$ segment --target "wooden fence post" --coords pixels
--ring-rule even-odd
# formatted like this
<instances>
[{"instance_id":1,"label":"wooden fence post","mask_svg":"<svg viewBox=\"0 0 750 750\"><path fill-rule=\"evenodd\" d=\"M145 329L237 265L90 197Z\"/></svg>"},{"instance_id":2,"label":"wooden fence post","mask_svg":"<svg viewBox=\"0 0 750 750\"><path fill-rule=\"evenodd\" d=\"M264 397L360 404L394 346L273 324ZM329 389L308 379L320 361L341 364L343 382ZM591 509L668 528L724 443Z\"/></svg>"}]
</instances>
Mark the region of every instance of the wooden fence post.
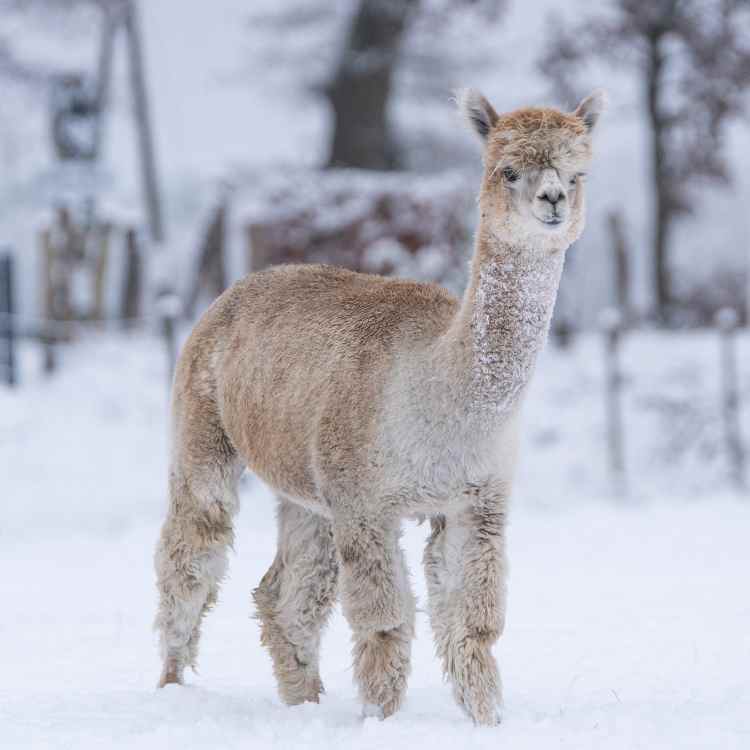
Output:
<instances>
[{"instance_id":1,"label":"wooden fence post","mask_svg":"<svg viewBox=\"0 0 750 750\"><path fill-rule=\"evenodd\" d=\"M16 342L15 319L15 302L13 294L14 280L14 258L10 250L4 250L0 255L0 340L4 341L4 359L5 381L8 386L14 386L17 382L15 346Z\"/></svg>"},{"instance_id":2,"label":"wooden fence post","mask_svg":"<svg viewBox=\"0 0 750 750\"><path fill-rule=\"evenodd\" d=\"M169 389L171 389L177 358L176 325L183 309L179 297L174 294L164 294L157 301L161 330L165 345Z\"/></svg>"},{"instance_id":3,"label":"wooden fence post","mask_svg":"<svg viewBox=\"0 0 750 750\"><path fill-rule=\"evenodd\" d=\"M610 235L613 255L614 275L614 284L618 307L623 318L622 324L626 326L632 324L633 313L630 298L630 255L627 241L622 213L618 211L613 211L608 214L607 223Z\"/></svg>"},{"instance_id":4,"label":"wooden fence post","mask_svg":"<svg viewBox=\"0 0 750 750\"><path fill-rule=\"evenodd\" d=\"M55 269L54 248L50 228L39 231L39 246L42 271L41 287L43 292L41 303L42 316L45 320L43 326L44 330L41 339L43 354L43 370L45 374L52 374L56 368L55 336L48 331L49 327L55 319Z\"/></svg>"},{"instance_id":5,"label":"wooden fence post","mask_svg":"<svg viewBox=\"0 0 750 750\"><path fill-rule=\"evenodd\" d=\"M720 352L722 415L727 454L729 461L731 479L737 488L741 490L746 488L745 469L745 460L739 418L740 402L735 333L739 322L738 314L732 308L722 308L717 312L715 320L720 335Z\"/></svg>"},{"instance_id":6,"label":"wooden fence post","mask_svg":"<svg viewBox=\"0 0 750 750\"><path fill-rule=\"evenodd\" d=\"M55 346L56 336L45 328L40 338L42 347L43 361L43 372L47 375L53 374L57 368L57 360ZM49 325L48 321L45 326Z\"/></svg>"},{"instance_id":7,"label":"wooden fence post","mask_svg":"<svg viewBox=\"0 0 750 750\"><path fill-rule=\"evenodd\" d=\"M120 315L122 319L124 328L132 327L135 319L140 315L142 273L140 249L136 229L130 228L126 231L125 244L125 270L120 309Z\"/></svg>"},{"instance_id":8,"label":"wooden fence post","mask_svg":"<svg viewBox=\"0 0 750 750\"><path fill-rule=\"evenodd\" d=\"M109 244L112 228L111 224L100 224L92 230L94 246L96 250L94 265L94 278L93 282L94 294L94 303L92 313L94 320L101 322L106 318L106 276L109 257Z\"/></svg>"},{"instance_id":9,"label":"wooden fence post","mask_svg":"<svg viewBox=\"0 0 750 750\"><path fill-rule=\"evenodd\" d=\"M605 388L607 431L607 441L610 470L614 489L617 495L623 495L626 491L623 424L621 399L623 380L620 368L619 354L623 324L621 313L616 308L607 308L601 315L601 326L605 336Z\"/></svg>"}]
</instances>

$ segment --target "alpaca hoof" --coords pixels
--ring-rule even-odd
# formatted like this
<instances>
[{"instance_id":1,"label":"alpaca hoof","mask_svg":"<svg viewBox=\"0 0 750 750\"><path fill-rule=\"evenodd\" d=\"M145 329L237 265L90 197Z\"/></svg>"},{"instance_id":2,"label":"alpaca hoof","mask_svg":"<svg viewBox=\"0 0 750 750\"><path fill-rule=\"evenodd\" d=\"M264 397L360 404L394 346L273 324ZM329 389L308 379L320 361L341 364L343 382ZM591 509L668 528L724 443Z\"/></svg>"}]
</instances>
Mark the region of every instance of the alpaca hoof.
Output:
<instances>
[{"instance_id":1,"label":"alpaca hoof","mask_svg":"<svg viewBox=\"0 0 750 750\"><path fill-rule=\"evenodd\" d=\"M319 677L315 677L305 680L301 685L297 684L293 686L280 686L280 695L283 702L289 706L300 705L304 703L314 703L319 704L321 695L325 694L325 689Z\"/></svg>"},{"instance_id":2,"label":"alpaca hoof","mask_svg":"<svg viewBox=\"0 0 750 750\"><path fill-rule=\"evenodd\" d=\"M473 722L475 726L494 727L501 723L501 716L497 702L493 700L488 700L486 698L477 700L468 705L464 703L462 707L466 713Z\"/></svg>"},{"instance_id":3,"label":"alpaca hoof","mask_svg":"<svg viewBox=\"0 0 750 750\"><path fill-rule=\"evenodd\" d=\"M496 702L491 700L480 700L468 703L459 701L459 705L476 726L494 727L501 723L501 715Z\"/></svg>"},{"instance_id":4,"label":"alpaca hoof","mask_svg":"<svg viewBox=\"0 0 750 750\"><path fill-rule=\"evenodd\" d=\"M183 680L180 671L175 667L165 667L157 684L157 688L164 688L166 685L173 684L183 685Z\"/></svg>"},{"instance_id":5,"label":"alpaca hoof","mask_svg":"<svg viewBox=\"0 0 750 750\"><path fill-rule=\"evenodd\" d=\"M496 710L492 710L492 711L472 717L475 725L478 726L495 727L501 724L501 714Z\"/></svg>"},{"instance_id":6,"label":"alpaca hoof","mask_svg":"<svg viewBox=\"0 0 750 750\"><path fill-rule=\"evenodd\" d=\"M287 706L291 707L305 704L306 703L320 704L320 698L319 694L310 694L302 697L281 697L282 702Z\"/></svg>"},{"instance_id":7,"label":"alpaca hoof","mask_svg":"<svg viewBox=\"0 0 750 750\"><path fill-rule=\"evenodd\" d=\"M308 690L307 696L305 698L305 702L320 703L320 696L325 694L325 689L322 682L319 677L318 677L313 680L312 684Z\"/></svg>"},{"instance_id":8,"label":"alpaca hoof","mask_svg":"<svg viewBox=\"0 0 750 750\"><path fill-rule=\"evenodd\" d=\"M376 718L382 721L385 719L385 713L383 707L376 704L368 703L363 704L362 713L363 718Z\"/></svg>"},{"instance_id":9,"label":"alpaca hoof","mask_svg":"<svg viewBox=\"0 0 750 750\"><path fill-rule=\"evenodd\" d=\"M319 676L316 675L308 680L305 692L304 702L320 703L320 696L326 693L322 682Z\"/></svg>"},{"instance_id":10,"label":"alpaca hoof","mask_svg":"<svg viewBox=\"0 0 750 750\"><path fill-rule=\"evenodd\" d=\"M400 694L395 696L381 705L376 703L369 702L365 702L362 707L362 716L364 719L371 718L375 718L382 721L388 718L397 712L402 702Z\"/></svg>"}]
</instances>

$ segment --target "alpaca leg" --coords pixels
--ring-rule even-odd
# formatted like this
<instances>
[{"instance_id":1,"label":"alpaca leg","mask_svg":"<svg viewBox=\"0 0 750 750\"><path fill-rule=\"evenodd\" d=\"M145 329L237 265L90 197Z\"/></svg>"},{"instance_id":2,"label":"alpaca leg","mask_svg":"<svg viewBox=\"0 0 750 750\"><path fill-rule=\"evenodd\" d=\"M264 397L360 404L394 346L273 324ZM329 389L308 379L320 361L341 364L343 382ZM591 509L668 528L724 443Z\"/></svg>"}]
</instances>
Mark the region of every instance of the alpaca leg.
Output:
<instances>
[{"instance_id":1,"label":"alpaca leg","mask_svg":"<svg viewBox=\"0 0 750 750\"><path fill-rule=\"evenodd\" d=\"M481 504L457 518L438 517L432 520L432 531L424 556L424 561L429 597L429 613L438 653L442 660L444 672L452 684L455 699L477 724L493 725L499 722L497 707L501 699L501 683L496 661L490 650L504 629L505 606L504 500L502 496Z\"/></svg>"},{"instance_id":2,"label":"alpaca leg","mask_svg":"<svg viewBox=\"0 0 750 750\"><path fill-rule=\"evenodd\" d=\"M410 588L408 571L403 553L398 543L399 527L396 521L385 524L363 519L338 520L334 522L334 532L341 561L341 587L343 611L353 631L354 676L366 714L384 718L395 712L402 702L410 670L411 642L414 632L415 601Z\"/></svg>"},{"instance_id":3,"label":"alpaca leg","mask_svg":"<svg viewBox=\"0 0 750 750\"><path fill-rule=\"evenodd\" d=\"M163 668L159 683L160 688L169 683L182 683L185 666L195 668L202 620L208 610L216 603L219 585L225 574L227 566L227 549L233 542L232 520L238 508L236 485L240 470L235 454L220 428L206 418L202 426L202 435L176 436L175 455L169 478L169 507L156 550L155 561L159 602L155 625L159 633Z\"/></svg>"},{"instance_id":4,"label":"alpaca leg","mask_svg":"<svg viewBox=\"0 0 750 750\"><path fill-rule=\"evenodd\" d=\"M329 521L287 501L281 500L278 513L278 549L276 558L253 594L262 628L262 642L271 653L280 695L285 704L293 705L308 701L317 703L323 688L319 673L319 651L321 632L326 623L336 596L338 562Z\"/></svg>"}]
</instances>

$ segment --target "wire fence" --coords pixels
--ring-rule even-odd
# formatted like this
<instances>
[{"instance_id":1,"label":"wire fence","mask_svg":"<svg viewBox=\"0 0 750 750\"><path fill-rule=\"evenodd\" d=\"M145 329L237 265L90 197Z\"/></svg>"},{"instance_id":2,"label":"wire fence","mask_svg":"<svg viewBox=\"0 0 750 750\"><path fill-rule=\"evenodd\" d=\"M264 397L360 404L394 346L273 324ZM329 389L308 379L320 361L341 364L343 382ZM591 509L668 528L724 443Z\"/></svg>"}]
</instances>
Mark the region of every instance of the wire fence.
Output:
<instances>
[{"instance_id":1,"label":"wire fence","mask_svg":"<svg viewBox=\"0 0 750 750\"><path fill-rule=\"evenodd\" d=\"M604 310L600 320L600 325L604 340L604 408L605 414L608 464L612 487L615 494L623 496L628 494L627 477L627 431L624 398L627 381L624 375L622 347L627 337L638 330L629 328L617 309ZM726 308L719 311L714 322L717 335L717 352L720 375L720 396L718 407L720 413L725 451L728 458L730 479L735 488L744 495L748 491L746 454L740 422L741 405L740 379L737 348L737 334L739 330L739 318L734 310Z\"/></svg>"},{"instance_id":2,"label":"wire fence","mask_svg":"<svg viewBox=\"0 0 750 750\"><path fill-rule=\"evenodd\" d=\"M170 388L178 355L177 330L183 307L175 294L164 294L157 300L155 313L146 315L103 319L61 320L18 314L14 308L12 255L0 253L0 379L12 388L19 384L18 359L16 351L18 339L34 339L42 348L45 373L52 373L58 368L57 345L71 341L84 331L103 332L148 327L159 332L163 342ZM628 384L623 375L623 343L633 331L617 309L605 310L600 322L604 355L604 411L606 424L608 465L613 491L618 495L627 496L627 422L623 396ZM743 494L748 490L746 456L740 422L741 400L737 345L738 317L732 309L723 309L715 318L721 394L718 410L721 416L723 439L729 463L731 481Z\"/></svg>"},{"instance_id":3,"label":"wire fence","mask_svg":"<svg viewBox=\"0 0 750 750\"><path fill-rule=\"evenodd\" d=\"M133 328L146 327L158 330L164 343L169 386L171 384L177 359L177 330L179 315L168 309L163 309L160 313L129 318L113 318L99 321L83 320L60 321L16 314L0 313L0 379L11 388L20 384L20 378L16 346L19 339L34 339L42 348L44 373L53 374L58 369L57 346L72 341L82 333L87 332L105 333ZM161 308L173 308L171 301Z\"/></svg>"}]
</instances>

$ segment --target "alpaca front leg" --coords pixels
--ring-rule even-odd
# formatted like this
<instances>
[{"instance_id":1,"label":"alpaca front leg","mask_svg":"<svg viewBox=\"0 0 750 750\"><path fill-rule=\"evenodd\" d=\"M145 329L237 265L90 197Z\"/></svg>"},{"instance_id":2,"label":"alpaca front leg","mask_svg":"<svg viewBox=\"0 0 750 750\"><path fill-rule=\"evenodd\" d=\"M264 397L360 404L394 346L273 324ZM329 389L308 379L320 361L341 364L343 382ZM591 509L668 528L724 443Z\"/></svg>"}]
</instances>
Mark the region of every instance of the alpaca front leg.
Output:
<instances>
[{"instance_id":1,"label":"alpaca front leg","mask_svg":"<svg viewBox=\"0 0 750 750\"><path fill-rule=\"evenodd\" d=\"M386 523L359 518L334 523L334 534L340 558L340 587L343 611L353 631L354 678L359 690L365 714L385 718L398 710L404 695L410 670L411 641L414 633L415 601L410 589L408 572L403 554L398 544L399 526L396 520Z\"/></svg>"},{"instance_id":2,"label":"alpaca front leg","mask_svg":"<svg viewBox=\"0 0 750 750\"><path fill-rule=\"evenodd\" d=\"M493 725L499 722L498 706L501 700L501 681L492 647L503 631L505 616L505 550L504 535L505 501L503 495L480 501L469 511L456 518L439 517L432 520L432 531L424 557L429 596L429 611L438 653L442 659L444 672L452 684L454 695L459 704L478 725Z\"/></svg>"}]
</instances>

